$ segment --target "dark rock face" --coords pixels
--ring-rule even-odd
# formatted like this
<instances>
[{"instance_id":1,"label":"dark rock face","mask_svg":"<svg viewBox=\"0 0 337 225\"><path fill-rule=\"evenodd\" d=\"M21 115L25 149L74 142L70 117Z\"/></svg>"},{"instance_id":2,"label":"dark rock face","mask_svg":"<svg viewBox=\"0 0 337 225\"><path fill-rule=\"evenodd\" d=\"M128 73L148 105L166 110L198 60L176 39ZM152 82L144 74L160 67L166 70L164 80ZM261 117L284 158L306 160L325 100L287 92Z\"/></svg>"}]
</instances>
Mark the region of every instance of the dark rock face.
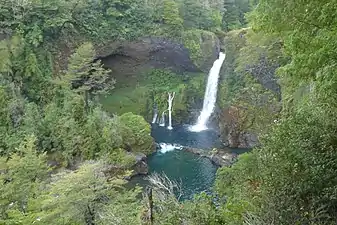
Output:
<instances>
[{"instance_id":1,"label":"dark rock face","mask_svg":"<svg viewBox=\"0 0 337 225\"><path fill-rule=\"evenodd\" d=\"M98 54L97 59L100 59L107 68L111 69L114 75L119 74L123 74L124 79L137 75L141 72L150 69L168 69L175 73L190 72L200 72L200 69L194 65L190 57L189 52L183 45L163 38L150 37L130 42L116 42L108 44L97 50Z\"/></svg>"},{"instance_id":2,"label":"dark rock face","mask_svg":"<svg viewBox=\"0 0 337 225\"><path fill-rule=\"evenodd\" d=\"M136 176L141 175L147 175L149 171L148 165L146 161L147 159L146 155L142 153L137 153L133 154L135 157L135 163L130 168L132 171L131 175L126 177L124 177L124 179L129 180Z\"/></svg>"},{"instance_id":3,"label":"dark rock face","mask_svg":"<svg viewBox=\"0 0 337 225\"><path fill-rule=\"evenodd\" d=\"M148 173L148 166L146 161L147 159L146 155L141 153L137 153L139 154L136 154L136 163L132 166L133 174L132 176L139 175L147 175Z\"/></svg>"},{"instance_id":4,"label":"dark rock face","mask_svg":"<svg viewBox=\"0 0 337 225\"><path fill-rule=\"evenodd\" d=\"M283 48L278 44L279 40L268 41L260 46L255 46L250 44L247 39L247 35L251 32L251 28L244 28L228 32L222 41L222 48L226 50L226 59L221 71L220 81L220 88L224 87L221 98L226 103L221 103L216 113L216 121L220 131L222 141L224 145L234 148L252 148L259 144L258 139L258 129L254 128L267 126L272 121L271 117L280 111L278 102L281 98L281 89L275 72L284 57L277 56L278 52L277 48ZM244 80L247 75L259 84L264 93L258 91L249 83ZM238 93L233 95L231 90L238 90ZM277 101L270 101L271 97L276 97ZM258 108L262 108L266 111L259 112ZM250 91L245 95L245 88ZM244 104L239 100L244 99ZM253 97L255 92L256 97Z\"/></svg>"},{"instance_id":5,"label":"dark rock face","mask_svg":"<svg viewBox=\"0 0 337 225\"><path fill-rule=\"evenodd\" d=\"M247 111L241 108L233 106L230 106L222 111L219 120L219 127L223 144L226 146L234 148L252 148L259 144L258 140L257 135L251 132L247 131L250 127L254 121L250 121L246 118L248 118Z\"/></svg>"},{"instance_id":6,"label":"dark rock face","mask_svg":"<svg viewBox=\"0 0 337 225\"><path fill-rule=\"evenodd\" d=\"M275 93L280 99L281 95L281 89L279 83L278 85L278 80L275 75L275 71L280 66L276 64L270 64L266 58L265 57L261 57L259 61L253 66L247 66L246 71L253 75L262 86L267 89Z\"/></svg>"},{"instance_id":7,"label":"dark rock face","mask_svg":"<svg viewBox=\"0 0 337 225\"><path fill-rule=\"evenodd\" d=\"M245 131L237 131L235 127L227 126L229 127L225 127L222 131L222 141L224 145L229 147L236 148L252 148L258 145L259 143L257 135L251 132Z\"/></svg>"},{"instance_id":8,"label":"dark rock face","mask_svg":"<svg viewBox=\"0 0 337 225\"><path fill-rule=\"evenodd\" d=\"M257 135L253 133L249 132L241 132L241 134L239 136L239 143L238 147L241 148L252 148L258 145L259 143Z\"/></svg>"}]
</instances>

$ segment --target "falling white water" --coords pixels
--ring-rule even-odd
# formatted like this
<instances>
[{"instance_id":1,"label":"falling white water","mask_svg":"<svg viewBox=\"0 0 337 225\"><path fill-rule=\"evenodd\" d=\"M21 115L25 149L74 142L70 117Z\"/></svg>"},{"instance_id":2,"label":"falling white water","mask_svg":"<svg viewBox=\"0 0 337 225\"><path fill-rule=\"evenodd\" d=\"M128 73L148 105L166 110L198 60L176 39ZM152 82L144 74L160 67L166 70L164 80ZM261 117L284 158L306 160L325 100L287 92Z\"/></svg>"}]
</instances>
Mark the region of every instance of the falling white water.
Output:
<instances>
[{"instance_id":1,"label":"falling white water","mask_svg":"<svg viewBox=\"0 0 337 225\"><path fill-rule=\"evenodd\" d=\"M158 150L162 153L164 153L175 150L180 150L184 147L183 146L175 144L163 143L159 143L160 149Z\"/></svg>"},{"instance_id":2,"label":"falling white water","mask_svg":"<svg viewBox=\"0 0 337 225\"><path fill-rule=\"evenodd\" d=\"M158 115L158 111L156 107L154 109L154 113L152 121L153 124L156 123Z\"/></svg>"},{"instance_id":3,"label":"falling white water","mask_svg":"<svg viewBox=\"0 0 337 225\"><path fill-rule=\"evenodd\" d=\"M162 115L159 121L159 126L160 126L164 127L165 125L165 110L164 112L163 110Z\"/></svg>"},{"instance_id":4,"label":"falling white water","mask_svg":"<svg viewBox=\"0 0 337 225\"><path fill-rule=\"evenodd\" d=\"M203 106L202 110L199 116L196 124L190 127L190 131L197 132L208 129L207 128L207 124L208 120L212 113L213 112L216 101L217 93L218 80L221 67L225 59L225 53L220 52L219 57L214 63L209 73L206 90L205 92Z\"/></svg>"},{"instance_id":5,"label":"falling white water","mask_svg":"<svg viewBox=\"0 0 337 225\"><path fill-rule=\"evenodd\" d=\"M168 106L169 118L169 122L168 129L172 130L173 129L172 124L172 106L173 100L175 96L175 92L171 93L169 91L168 96Z\"/></svg>"}]
</instances>

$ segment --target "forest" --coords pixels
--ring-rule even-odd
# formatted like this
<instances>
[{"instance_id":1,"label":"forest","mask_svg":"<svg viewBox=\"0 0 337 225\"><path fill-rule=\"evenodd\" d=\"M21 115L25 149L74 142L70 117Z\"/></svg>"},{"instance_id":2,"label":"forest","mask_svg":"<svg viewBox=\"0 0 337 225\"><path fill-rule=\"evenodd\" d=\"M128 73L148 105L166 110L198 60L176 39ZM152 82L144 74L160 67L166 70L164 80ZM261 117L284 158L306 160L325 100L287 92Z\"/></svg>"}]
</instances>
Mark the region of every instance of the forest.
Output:
<instances>
[{"instance_id":1,"label":"forest","mask_svg":"<svg viewBox=\"0 0 337 225\"><path fill-rule=\"evenodd\" d=\"M9 225L45 224L56 225L180 225L285 225L289 224L326 225L337 224L337 47L337 0L318 1L270 0L0 0L0 224ZM164 176L155 175L149 178L153 185L148 191L137 186L128 189L126 177L131 176L133 166L140 155L150 155L156 148L150 125L140 110L134 109L116 114L108 111L101 101L101 96L113 93L120 82L96 55L104 45L119 41L130 41L149 36L166 38L185 45L193 62L198 66L203 55L198 45L199 34L211 34L227 43L225 50L231 63L227 64L226 73L231 74L227 80L223 80L218 95L219 105L224 108L231 103L246 109L243 123L258 134L259 144L249 152L242 154L233 166L218 168L212 196L205 193L196 194L192 200L179 201L176 194L180 185ZM153 70L144 81L152 84L144 88L152 93L173 87L195 96L204 91L198 77L192 79L194 87L179 86L185 77L177 79L172 72ZM252 73L265 74L265 64L275 69L279 88L275 93L267 95ZM240 38L245 35L245 44Z\"/></svg>"}]
</instances>

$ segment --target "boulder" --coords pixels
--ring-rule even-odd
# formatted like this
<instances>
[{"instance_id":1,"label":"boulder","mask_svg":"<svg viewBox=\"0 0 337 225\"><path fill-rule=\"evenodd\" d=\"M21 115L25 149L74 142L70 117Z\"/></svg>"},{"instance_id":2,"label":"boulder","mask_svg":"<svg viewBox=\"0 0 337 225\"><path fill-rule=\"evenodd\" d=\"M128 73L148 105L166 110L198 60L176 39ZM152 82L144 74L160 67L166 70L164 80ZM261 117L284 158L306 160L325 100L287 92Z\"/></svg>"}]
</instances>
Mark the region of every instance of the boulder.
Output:
<instances>
[{"instance_id":1,"label":"boulder","mask_svg":"<svg viewBox=\"0 0 337 225\"><path fill-rule=\"evenodd\" d=\"M145 154L141 153L136 153L132 155L136 156L135 157L135 163L129 168L133 171L132 172L129 176L123 177L127 180L129 180L133 177L140 175L147 175L149 171L148 165L146 161L147 160L147 156Z\"/></svg>"},{"instance_id":2,"label":"boulder","mask_svg":"<svg viewBox=\"0 0 337 225\"><path fill-rule=\"evenodd\" d=\"M148 166L146 161L147 159L146 155L142 153L137 153L136 156L136 163L131 167L133 171L133 176L140 175L147 175L148 173Z\"/></svg>"}]
</instances>

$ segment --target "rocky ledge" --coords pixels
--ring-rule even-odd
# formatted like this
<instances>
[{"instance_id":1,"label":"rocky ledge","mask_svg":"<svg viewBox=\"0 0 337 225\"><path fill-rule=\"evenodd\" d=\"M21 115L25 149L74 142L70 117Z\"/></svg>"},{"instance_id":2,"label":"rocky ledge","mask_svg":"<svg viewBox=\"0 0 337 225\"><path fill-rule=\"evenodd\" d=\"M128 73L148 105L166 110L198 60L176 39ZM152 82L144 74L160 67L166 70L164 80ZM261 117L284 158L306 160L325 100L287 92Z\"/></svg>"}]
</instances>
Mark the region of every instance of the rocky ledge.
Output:
<instances>
[{"instance_id":1,"label":"rocky ledge","mask_svg":"<svg viewBox=\"0 0 337 225\"><path fill-rule=\"evenodd\" d=\"M232 152L228 149L213 149L212 151L208 151L196 148L186 147L184 147L183 150L190 152L194 154L200 155L201 157L205 157L210 159L214 164L220 167L224 166L228 167L235 163L237 160L238 155L237 154Z\"/></svg>"},{"instance_id":2,"label":"rocky ledge","mask_svg":"<svg viewBox=\"0 0 337 225\"><path fill-rule=\"evenodd\" d=\"M145 154L141 153L136 153L135 155L134 153L135 159L135 163L129 168L133 171L132 172L129 176L124 177L124 179L129 180L133 177L140 175L147 175L149 170L147 162L147 157Z\"/></svg>"},{"instance_id":3,"label":"rocky ledge","mask_svg":"<svg viewBox=\"0 0 337 225\"><path fill-rule=\"evenodd\" d=\"M114 176L123 174L127 171L131 171L131 173L124 177L125 180L129 180L136 176L141 175L147 175L148 173L148 165L146 161L147 159L146 155L142 153L130 153L134 158L135 156L135 162L131 165L127 166L123 166L108 164L106 164L102 170L106 177L114 177Z\"/></svg>"}]
</instances>

